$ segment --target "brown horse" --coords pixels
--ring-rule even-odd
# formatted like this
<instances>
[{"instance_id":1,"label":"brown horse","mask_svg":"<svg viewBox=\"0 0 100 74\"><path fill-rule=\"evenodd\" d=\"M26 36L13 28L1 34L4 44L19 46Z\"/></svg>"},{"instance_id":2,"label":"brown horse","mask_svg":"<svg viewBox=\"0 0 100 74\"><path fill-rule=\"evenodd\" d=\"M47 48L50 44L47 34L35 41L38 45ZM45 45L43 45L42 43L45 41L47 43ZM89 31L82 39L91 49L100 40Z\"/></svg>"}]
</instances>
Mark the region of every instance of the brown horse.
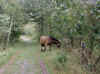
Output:
<instances>
[{"instance_id":1,"label":"brown horse","mask_svg":"<svg viewBox=\"0 0 100 74\"><path fill-rule=\"evenodd\" d=\"M48 46L51 47L52 44L54 44L59 48L61 45L60 41L53 37L49 36L41 36L40 38L41 50L41 51L45 51L46 50ZM45 49L42 48L43 46L44 48ZM50 48L50 49L51 49L52 48Z\"/></svg>"}]
</instances>

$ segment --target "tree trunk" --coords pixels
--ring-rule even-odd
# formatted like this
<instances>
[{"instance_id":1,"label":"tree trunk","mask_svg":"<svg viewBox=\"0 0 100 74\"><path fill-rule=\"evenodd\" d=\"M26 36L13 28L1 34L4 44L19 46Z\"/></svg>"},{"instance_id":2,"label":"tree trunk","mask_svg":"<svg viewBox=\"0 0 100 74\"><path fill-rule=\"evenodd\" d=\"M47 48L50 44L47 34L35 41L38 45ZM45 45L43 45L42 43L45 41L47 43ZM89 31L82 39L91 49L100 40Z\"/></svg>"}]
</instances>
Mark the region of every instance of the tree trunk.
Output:
<instances>
[{"instance_id":1,"label":"tree trunk","mask_svg":"<svg viewBox=\"0 0 100 74\"><path fill-rule=\"evenodd\" d=\"M94 65L96 66L100 61L100 55L96 60Z\"/></svg>"},{"instance_id":2,"label":"tree trunk","mask_svg":"<svg viewBox=\"0 0 100 74\"><path fill-rule=\"evenodd\" d=\"M74 39L75 38L71 37L71 43L72 49L74 46Z\"/></svg>"},{"instance_id":3,"label":"tree trunk","mask_svg":"<svg viewBox=\"0 0 100 74\"><path fill-rule=\"evenodd\" d=\"M10 21L9 26L9 30L8 34L6 47L8 47L9 42L11 34L11 32L13 25L13 16L10 16Z\"/></svg>"}]
</instances>

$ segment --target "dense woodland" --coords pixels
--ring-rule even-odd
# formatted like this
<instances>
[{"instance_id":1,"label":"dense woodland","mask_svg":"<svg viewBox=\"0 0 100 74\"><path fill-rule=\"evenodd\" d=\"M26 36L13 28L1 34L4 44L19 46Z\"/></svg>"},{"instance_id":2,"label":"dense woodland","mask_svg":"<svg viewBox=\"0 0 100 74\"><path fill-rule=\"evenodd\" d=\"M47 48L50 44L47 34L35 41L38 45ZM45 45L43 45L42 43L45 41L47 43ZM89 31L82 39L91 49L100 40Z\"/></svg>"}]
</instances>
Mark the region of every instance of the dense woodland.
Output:
<instances>
[{"instance_id":1,"label":"dense woodland","mask_svg":"<svg viewBox=\"0 0 100 74\"><path fill-rule=\"evenodd\" d=\"M18 42L18 37L19 39L20 35L24 35L28 33L26 32L24 32L23 29L24 25L30 22L36 24L35 27L37 34L36 39L37 37L37 41L39 41L39 37L42 35L47 35L52 36L60 40L62 44L62 48L61 46L62 52L67 52L57 57L57 61L62 64L66 63L66 57L68 52L69 54L69 51L74 51L72 50L78 49L77 53L78 52L80 56L79 61L80 59L80 63L88 73L99 74L100 74L100 1L98 0L96 3L92 4L85 1L77 0L0 0L0 42L1 50L7 48L11 43L11 45L17 42ZM34 35L34 32L31 32L31 35Z\"/></svg>"}]
</instances>

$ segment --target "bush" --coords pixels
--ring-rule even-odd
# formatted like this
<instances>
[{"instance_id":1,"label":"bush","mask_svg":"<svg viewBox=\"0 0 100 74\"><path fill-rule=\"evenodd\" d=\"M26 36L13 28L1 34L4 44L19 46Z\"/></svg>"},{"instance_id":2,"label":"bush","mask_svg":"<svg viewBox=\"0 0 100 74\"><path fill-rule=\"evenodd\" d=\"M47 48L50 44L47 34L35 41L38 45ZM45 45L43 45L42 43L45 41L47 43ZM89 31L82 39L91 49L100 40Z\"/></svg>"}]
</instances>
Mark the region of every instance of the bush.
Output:
<instances>
[{"instance_id":1,"label":"bush","mask_svg":"<svg viewBox=\"0 0 100 74\"><path fill-rule=\"evenodd\" d=\"M64 64L67 60L66 55L64 54L59 54L56 59L57 59L57 60L60 64Z\"/></svg>"},{"instance_id":2,"label":"bush","mask_svg":"<svg viewBox=\"0 0 100 74\"><path fill-rule=\"evenodd\" d=\"M53 61L54 61L55 68L58 70L64 70L66 68L67 58L66 54L65 54L61 52L59 53L58 53L56 57L55 57Z\"/></svg>"}]
</instances>

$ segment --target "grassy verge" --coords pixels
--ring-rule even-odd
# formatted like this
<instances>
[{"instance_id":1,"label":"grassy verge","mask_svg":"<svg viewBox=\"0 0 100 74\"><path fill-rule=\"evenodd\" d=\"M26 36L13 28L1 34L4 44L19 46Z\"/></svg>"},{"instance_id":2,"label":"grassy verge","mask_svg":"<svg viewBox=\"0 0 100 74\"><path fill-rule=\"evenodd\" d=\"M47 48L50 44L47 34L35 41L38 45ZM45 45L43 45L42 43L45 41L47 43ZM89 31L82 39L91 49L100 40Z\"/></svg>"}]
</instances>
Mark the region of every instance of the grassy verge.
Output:
<instances>
[{"instance_id":1,"label":"grassy verge","mask_svg":"<svg viewBox=\"0 0 100 74\"><path fill-rule=\"evenodd\" d=\"M13 55L15 55L17 51L22 50L24 50L26 45L28 44L19 43L14 44L16 45L10 46L5 50L4 51L0 51L0 68L5 64L7 64Z\"/></svg>"},{"instance_id":2,"label":"grassy verge","mask_svg":"<svg viewBox=\"0 0 100 74\"><path fill-rule=\"evenodd\" d=\"M16 49L14 49L10 47L4 51L1 51L0 54L0 68L5 64L7 64L11 57L16 53Z\"/></svg>"},{"instance_id":3,"label":"grassy verge","mask_svg":"<svg viewBox=\"0 0 100 74\"><path fill-rule=\"evenodd\" d=\"M65 54L63 55L67 55L67 62L66 60L65 64L58 63L61 62L62 57L63 58L61 54L62 54L62 51L60 49L54 48L53 47L52 51L41 52L40 50L40 46L37 44L31 43L33 44L21 43L17 43L16 45L8 48L8 50L4 51L0 56L0 67L7 63L8 63L8 62L13 55L15 55L16 51L21 50L23 50L22 54L18 55L16 60L15 61L19 59L20 58L24 59L27 58L32 59L38 67L41 59L44 63L46 67L48 72L50 73L48 74L68 74L66 73L71 74L80 74L83 72L81 72L82 70L80 69L80 65L77 64L78 60L76 55L72 52L72 53Z\"/></svg>"},{"instance_id":4,"label":"grassy verge","mask_svg":"<svg viewBox=\"0 0 100 74\"><path fill-rule=\"evenodd\" d=\"M64 68L66 68L61 66L63 65L59 63L57 59L60 57L57 55L61 54L62 51L56 48L53 48L52 51L41 52L40 50L38 51L38 55L39 54L41 59L42 59L46 66L49 73L50 74L67 74L64 72ZM59 66L59 70L57 69ZM41 48L37 48L39 49ZM63 70L62 71L62 69L63 69Z\"/></svg>"},{"instance_id":5,"label":"grassy verge","mask_svg":"<svg viewBox=\"0 0 100 74\"><path fill-rule=\"evenodd\" d=\"M40 56L41 60L42 59L46 66L49 73L50 74L68 74L66 73L71 74L81 74L86 72L82 72L84 71L82 70L80 65L78 64L79 60L77 56L74 52L75 51L67 53L65 53L67 52L63 53L65 51L60 50L56 48L53 48L52 51L40 52L40 50L37 52ZM64 56L66 57L66 61L64 62L60 62L63 60Z\"/></svg>"}]
</instances>

